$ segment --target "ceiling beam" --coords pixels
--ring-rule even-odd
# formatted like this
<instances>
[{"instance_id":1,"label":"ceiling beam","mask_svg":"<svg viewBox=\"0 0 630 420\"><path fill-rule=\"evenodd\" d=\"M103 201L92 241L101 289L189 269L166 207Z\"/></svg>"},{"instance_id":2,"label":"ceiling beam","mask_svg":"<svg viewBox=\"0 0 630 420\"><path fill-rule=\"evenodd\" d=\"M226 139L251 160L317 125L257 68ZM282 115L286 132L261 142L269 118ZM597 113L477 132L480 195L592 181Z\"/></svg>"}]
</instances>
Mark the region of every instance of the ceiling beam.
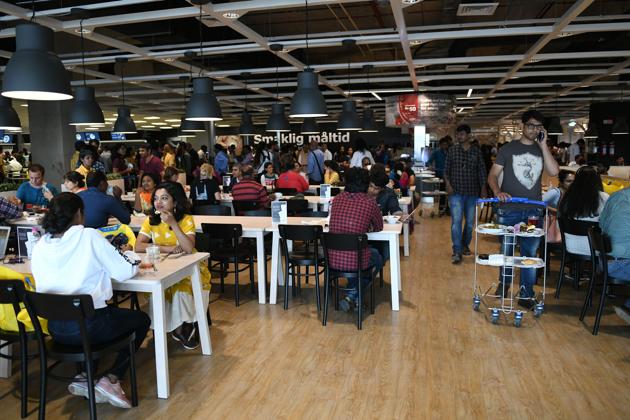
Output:
<instances>
[{"instance_id":1,"label":"ceiling beam","mask_svg":"<svg viewBox=\"0 0 630 420\"><path fill-rule=\"evenodd\" d=\"M401 0L390 0L390 5L395 21L398 34L399 40L405 59L409 73L410 80L414 90L418 90L418 81L415 72L415 66L413 62L413 56L410 49L406 25Z\"/></svg>"}]
</instances>

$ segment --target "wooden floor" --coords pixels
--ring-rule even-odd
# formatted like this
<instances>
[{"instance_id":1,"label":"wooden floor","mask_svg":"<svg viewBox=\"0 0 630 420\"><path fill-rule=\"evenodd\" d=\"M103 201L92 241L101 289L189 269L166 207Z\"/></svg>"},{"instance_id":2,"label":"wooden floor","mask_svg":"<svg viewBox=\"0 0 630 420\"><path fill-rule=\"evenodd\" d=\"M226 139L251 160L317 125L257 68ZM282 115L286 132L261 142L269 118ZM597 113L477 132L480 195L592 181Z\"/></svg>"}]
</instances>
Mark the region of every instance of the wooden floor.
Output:
<instances>
[{"instance_id":1,"label":"wooden floor","mask_svg":"<svg viewBox=\"0 0 630 420\"><path fill-rule=\"evenodd\" d=\"M473 262L468 256L460 267L450 265L450 220L423 218L412 236L411 256L402 260L403 289L400 313L390 311L388 286L377 290L377 312L365 318L363 331L357 331L352 315L332 312L328 326L323 328L318 318L312 290L304 290L302 297L291 301L287 312L281 306L260 305L251 298L235 309L233 301L213 294L211 334L214 354L207 358L198 351L186 351L169 338L171 398L159 401L156 396L152 341L148 340L138 355L140 407L126 411L103 404L97 405L100 418L116 419L165 418L175 419L200 418L232 419L415 418L630 418L630 326L624 325L610 309L603 319L599 336L591 336L592 315L584 326L577 318L584 291L565 286L561 300L554 300L555 274L550 278L545 313L539 320L527 315L520 330L505 322L493 326L484 312L474 312L471 307ZM53 381L49 387L48 418L88 418L86 401L68 395L63 384ZM19 401L13 388L18 384L16 373L11 380L0 380L0 406L3 418L19 418ZM37 407L36 363L32 363L30 410ZM496 278L496 271L481 271L484 284L490 285ZM485 248L492 251L494 244L485 242Z\"/></svg>"}]
</instances>

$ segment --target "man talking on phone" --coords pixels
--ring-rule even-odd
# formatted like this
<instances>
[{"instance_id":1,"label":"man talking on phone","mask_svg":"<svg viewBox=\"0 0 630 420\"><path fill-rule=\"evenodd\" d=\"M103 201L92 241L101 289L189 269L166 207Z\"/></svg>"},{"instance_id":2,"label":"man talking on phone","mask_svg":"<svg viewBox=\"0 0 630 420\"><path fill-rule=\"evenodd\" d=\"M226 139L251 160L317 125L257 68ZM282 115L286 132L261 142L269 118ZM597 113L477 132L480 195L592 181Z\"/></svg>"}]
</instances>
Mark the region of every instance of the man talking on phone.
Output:
<instances>
[{"instance_id":1,"label":"man talking on phone","mask_svg":"<svg viewBox=\"0 0 630 420\"><path fill-rule=\"evenodd\" d=\"M488 183L495 196L502 202L509 201L511 197L525 198L531 200L541 201L542 195L541 182L543 170L550 176L556 176L560 170L547 145L547 133L543 125L544 116L537 110L528 110L522 116L521 120L523 124L521 138L510 142L500 148L496 160L491 169L488 178ZM502 225L513 226L522 222L527 223L537 217L541 224L544 211L542 207L513 203L500 204L497 213L497 222ZM529 309L535 304L533 287L536 277L536 269L521 269L519 298L519 305ZM521 255L531 257L536 256L540 238L534 237L520 237L520 244ZM510 284L503 285L503 279L500 273L498 289L494 294L507 296ZM512 255L513 249L502 241L502 254L507 255ZM505 273L511 277L511 273L506 266ZM498 182L502 175L502 183Z\"/></svg>"}]
</instances>

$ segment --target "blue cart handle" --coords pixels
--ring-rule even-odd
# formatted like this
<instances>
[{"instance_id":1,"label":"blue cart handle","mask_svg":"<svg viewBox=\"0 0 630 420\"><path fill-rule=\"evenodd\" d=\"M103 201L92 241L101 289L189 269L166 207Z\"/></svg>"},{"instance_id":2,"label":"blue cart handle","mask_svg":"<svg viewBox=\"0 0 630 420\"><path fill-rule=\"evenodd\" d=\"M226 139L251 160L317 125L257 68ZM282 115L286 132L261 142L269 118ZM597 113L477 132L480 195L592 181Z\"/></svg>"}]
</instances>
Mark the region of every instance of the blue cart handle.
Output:
<instances>
[{"instance_id":1,"label":"blue cart handle","mask_svg":"<svg viewBox=\"0 0 630 420\"><path fill-rule=\"evenodd\" d=\"M548 204L543 201L531 200L524 198L512 197L504 202L505 203L516 203L536 205L546 207ZM500 203L501 201L497 198L489 198L487 199L478 199L476 204L491 203Z\"/></svg>"}]
</instances>

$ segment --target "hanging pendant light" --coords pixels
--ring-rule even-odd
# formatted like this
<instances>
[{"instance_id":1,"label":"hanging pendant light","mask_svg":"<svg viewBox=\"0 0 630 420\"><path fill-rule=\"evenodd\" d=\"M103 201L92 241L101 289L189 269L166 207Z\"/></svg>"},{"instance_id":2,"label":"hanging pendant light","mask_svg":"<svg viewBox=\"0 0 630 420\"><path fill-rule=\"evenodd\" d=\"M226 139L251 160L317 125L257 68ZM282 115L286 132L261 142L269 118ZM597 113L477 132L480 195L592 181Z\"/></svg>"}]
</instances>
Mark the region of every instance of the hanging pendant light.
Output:
<instances>
[{"instance_id":1,"label":"hanging pendant light","mask_svg":"<svg viewBox=\"0 0 630 420\"><path fill-rule=\"evenodd\" d=\"M363 127L356 111L356 101L352 100L350 80L350 50L357 42L353 39L346 39L342 41L342 45L346 48L348 59L348 68L347 77L348 93L347 100L342 103L342 111L338 119L337 128L338 131L359 131Z\"/></svg>"},{"instance_id":2,"label":"hanging pendant light","mask_svg":"<svg viewBox=\"0 0 630 420\"><path fill-rule=\"evenodd\" d=\"M363 117L361 125L362 127L360 132L378 132L378 129L375 123L374 118L374 111L368 108L363 109ZM370 84L369 73L373 66L368 64L363 66L367 73L367 82L368 94L370 91Z\"/></svg>"},{"instance_id":3,"label":"hanging pendant light","mask_svg":"<svg viewBox=\"0 0 630 420\"><path fill-rule=\"evenodd\" d=\"M193 134L187 135L191 133L204 132L205 128L204 123L200 121L192 121L188 120L187 121L185 117L181 117L179 130L178 131L180 137L185 137L196 136ZM179 80L183 80L183 100L184 110L186 107L186 102L187 96L186 89L189 78L188 76L181 76ZM194 56L195 54L187 50L186 56ZM191 72L191 79L192 77L192 70Z\"/></svg>"},{"instance_id":4,"label":"hanging pendant light","mask_svg":"<svg viewBox=\"0 0 630 420\"><path fill-rule=\"evenodd\" d=\"M0 129L4 130L17 131L21 131L21 123L18 114L12 106L12 100L3 96L0 96Z\"/></svg>"},{"instance_id":5,"label":"hanging pendant light","mask_svg":"<svg viewBox=\"0 0 630 420\"><path fill-rule=\"evenodd\" d=\"M53 30L34 23L16 25L16 50L12 55L5 69L2 95L11 98L19 99L48 101L57 100L68 100L72 98L68 73L54 51Z\"/></svg>"},{"instance_id":6,"label":"hanging pendant light","mask_svg":"<svg viewBox=\"0 0 630 420\"><path fill-rule=\"evenodd\" d=\"M279 103L279 85L278 68L279 70L277 52L281 51L283 47L281 44L272 44L268 47L275 53L276 69L276 103L272 104L272 109L266 125L266 132L290 132L290 127L289 122L285 115L285 108L284 104Z\"/></svg>"},{"instance_id":7,"label":"hanging pendant light","mask_svg":"<svg viewBox=\"0 0 630 420\"><path fill-rule=\"evenodd\" d=\"M318 78L309 65L308 48L308 34L309 36L308 25L309 21L308 14L308 0L305 0L305 7L306 45L306 66L303 72L298 75L298 82L297 89L292 100L289 117L293 118L324 117L328 115L324 98L318 87Z\"/></svg>"},{"instance_id":8,"label":"hanging pendant light","mask_svg":"<svg viewBox=\"0 0 630 420\"><path fill-rule=\"evenodd\" d=\"M83 20L89 16L87 10L79 8L72 8L71 14L80 16L80 26L83 79L83 86L75 88L75 100L70 115L70 125L81 126L95 126L99 127L104 126L104 118L103 113L99 105L95 99L95 89L86 85L85 52L84 43Z\"/></svg>"},{"instance_id":9,"label":"hanging pendant light","mask_svg":"<svg viewBox=\"0 0 630 420\"><path fill-rule=\"evenodd\" d=\"M117 57L116 62L121 64L121 75L122 97L122 105L117 108L117 119L111 132L123 134L132 134L137 132L136 126L131 116L130 107L125 105L124 75L124 65L128 60L124 57Z\"/></svg>"},{"instance_id":10,"label":"hanging pendant light","mask_svg":"<svg viewBox=\"0 0 630 420\"><path fill-rule=\"evenodd\" d=\"M612 128L611 134L616 135L625 135L629 134L629 129L627 120L624 116L620 116L615 118L615 122ZM623 103L624 94L623 93L626 86L625 84L621 84L620 87L621 91L621 95L620 102ZM623 106L619 107L619 108L623 109Z\"/></svg>"},{"instance_id":11,"label":"hanging pendant light","mask_svg":"<svg viewBox=\"0 0 630 420\"><path fill-rule=\"evenodd\" d=\"M199 37L200 39L199 54L201 62L199 76L193 80L193 92L186 108L186 119L193 121L219 121L223 119L221 109L213 90L213 81L206 77L201 77L203 69L203 39L202 32L203 18L202 5L206 4L210 1L204 0L194 0L193 4L199 5Z\"/></svg>"},{"instance_id":12,"label":"hanging pendant light","mask_svg":"<svg viewBox=\"0 0 630 420\"><path fill-rule=\"evenodd\" d=\"M254 135L254 127L251 115L248 111L247 102L248 104L248 82L247 78L252 74L248 72L244 72L241 74L245 81L245 88L246 92L245 101L245 108L241 116L241 123L239 127L239 135L245 136Z\"/></svg>"},{"instance_id":13,"label":"hanging pendant light","mask_svg":"<svg viewBox=\"0 0 630 420\"><path fill-rule=\"evenodd\" d=\"M315 119L316 118L305 118L302 124L300 132L302 134L319 134L322 132L321 131Z\"/></svg>"},{"instance_id":14,"label":"hanging pendant light","mask_svg":"<svg viewBox=\"0 0 630 420\"><path fill-rule=\"evenodd\" d=\"M561 89L561 85L554 85L556 93L556 103L555 110L556 116L551 118L550 121L549 126L547 130L547 134L552 135L562 135L563 131L560 120L558 110L558 102L559 90Z\"/></svg>"}]
</instances>

